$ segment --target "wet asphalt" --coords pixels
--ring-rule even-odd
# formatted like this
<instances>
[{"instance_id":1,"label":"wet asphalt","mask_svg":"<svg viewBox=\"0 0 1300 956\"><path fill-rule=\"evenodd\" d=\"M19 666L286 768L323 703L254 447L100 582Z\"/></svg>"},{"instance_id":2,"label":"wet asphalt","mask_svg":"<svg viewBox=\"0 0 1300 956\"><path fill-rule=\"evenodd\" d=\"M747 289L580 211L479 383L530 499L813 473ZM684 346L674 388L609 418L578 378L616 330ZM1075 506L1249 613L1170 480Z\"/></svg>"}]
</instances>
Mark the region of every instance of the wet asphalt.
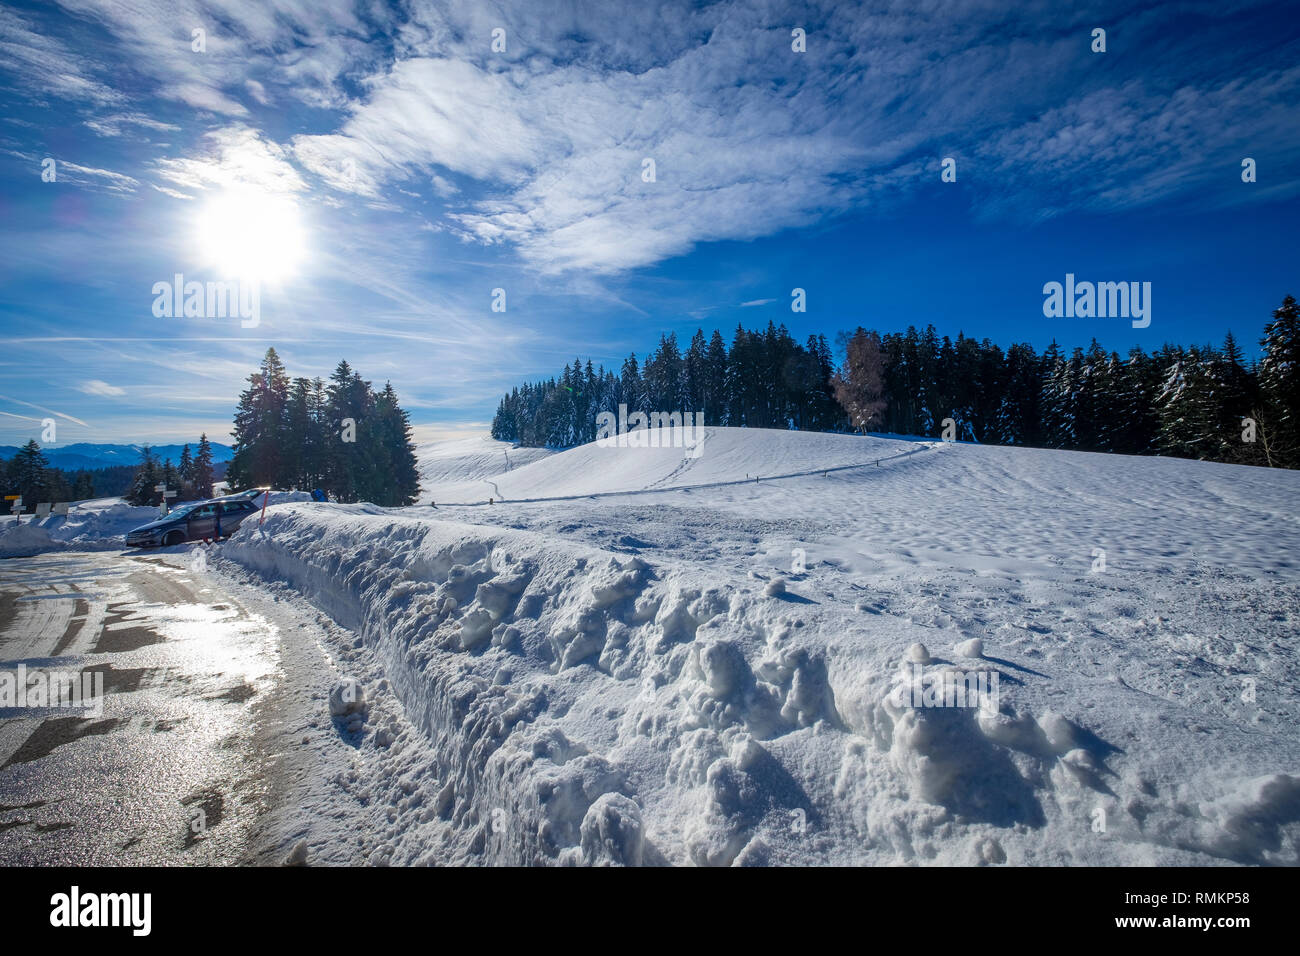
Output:
<instances>
[{"instance_id":1,"label":"wet asphalt","mask_svg":"<svg viewBox=\"0 0 1300 956\"><path fill-rule=\"evenodd\" d=\"M242 863L251 858L250 832L271 803L274 776L255 732L260 703L276 684L278 638L275 627L220 590L197 560L181 568L141 552L64 553L0 561L0 865L153 865ZM73 677L91 698L66 702L83 706L52 706L38 695L41 687L58 686L58 676ZM28 682L28 693L18 695L18 674Z\"/></svg>"}]
</instances>

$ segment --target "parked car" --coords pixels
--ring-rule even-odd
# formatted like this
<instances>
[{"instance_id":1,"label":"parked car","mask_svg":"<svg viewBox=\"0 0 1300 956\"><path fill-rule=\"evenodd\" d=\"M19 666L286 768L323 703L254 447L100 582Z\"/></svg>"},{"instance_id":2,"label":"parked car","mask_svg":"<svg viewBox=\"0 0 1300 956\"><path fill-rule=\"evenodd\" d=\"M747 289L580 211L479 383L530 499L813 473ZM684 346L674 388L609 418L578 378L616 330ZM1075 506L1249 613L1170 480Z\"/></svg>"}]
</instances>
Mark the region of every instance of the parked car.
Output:
<instances>
[{"instance_id":1,"label":"parked car","mask_svg":"<svg viewBox=\"0 0 1300 956\"><path fill-rule=\"evenodd\" d=\"M135 547L173 546L190 541L227 537L235 532L243 520L260 509L250 495L260 496L264 490L253 492L185 504L165 516L131 531L126 535L126 545Z\"/></svg>"}]
</instances>

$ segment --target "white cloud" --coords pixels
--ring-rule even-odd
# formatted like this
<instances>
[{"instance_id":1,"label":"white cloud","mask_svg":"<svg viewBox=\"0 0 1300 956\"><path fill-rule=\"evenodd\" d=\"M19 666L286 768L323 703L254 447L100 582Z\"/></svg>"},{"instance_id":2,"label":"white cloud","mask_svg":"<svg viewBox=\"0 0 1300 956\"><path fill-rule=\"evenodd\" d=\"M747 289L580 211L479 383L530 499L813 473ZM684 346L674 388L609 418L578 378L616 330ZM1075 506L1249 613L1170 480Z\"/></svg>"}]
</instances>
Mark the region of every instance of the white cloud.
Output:
<instances>
[{"instance_id":1,"label":"white cloud","mask_svg":"<svg viewBox=\"0 0 1300 956\"><path fill-rule=\"evenodd\" d=\"M132 193L140 183L132 177L109 170L83 166L64 160L58 160L56 167L59 178L67 182L99 185L110 191Z\"/></svg>"},{"instance_id":2,"label":"white cloud","mask_svg":"<svg viewBox=\"0 0 1300 956\"><path fill-rule=\"evenodd\" d=\"M726 0L706 6L464 0L411 0L398 9L346 0L135 0L58 0L83 23L111 35L119 58L155 82L157 95L239 124L208 134L197 155L156 161L160 190L179 197L241 181L285 192L307 189L295 163L329 186L336 204L358 196L370 211L408 206L401 190L432 190L448 211L434 226L473 244L507 246L538 273L617 273L686 253L698 243L757 238L866 207L887 208L938 184L938 158L957 156L960 180L978 215L1033 220L1069 211L1127 209L1178 196L1206 205L1296 194L1298 177L1279 174L1250 193L1220 184L1219 157L1268 148L1277 173L1300 166L1296 133L1285 125L1300 90L1300 70L1265 58L1224 70L1164 49L1168 12L1115 7L1112 34L1179 69L1118 74L1087 52L1089 16L1039 1L1011 10L990 0L943 6L898 0L865 7L813 2L793 10ZM85 122L102 135L173 128L159 120L150 125L95 78L103 68L69 53L80 46L44 38L25 17L0 11L0 62L104 113ZM300 132L284 148L263 134L249 108L279 108ZM293 101L342 112L340 121L316 127L288 110ZM792 22L808 29L807 53L790 50ZM491 53L491 30L507 29L507 52ZM189 47L194 27L207 30L205 53ZM1206 6L1203 16L1228 19L1234 12ZM655 161L655 181L642 180L645 159Z\"/></svg>"},{"instance_id":3,"label":"white cloud","mask_svg":"<svg viewBox=\"0 0 1300 956\"><path fill-rule=\"evenodd\" d=\"M344 100L336 85L346 69L373 62L371 53L358 43L369 31L352 0L173 0L58 0L59 5L98 31L94 47L97 56L112 51L138 74L153 79L157 96L227 117L246 117L249 109L235 97L245 94L264 104L260 82L251 78L254 71L293 86L296 96L315 105L339 106ZM44 73L67 87L86 86L85 78L71 70L65 78L52 66ZM366 7L369 20L384 21L389 15L377 7ZM204 49L193 49L194 30L204 30ZM86 95L101 95L106 87L87 87ZM54 64L53 49L40 54ZM111 102L125 99L114 93Z\"/></svg>"},{"instance_id":4,"label":"white cloud","mask_svg":"<svg viewBox=\"0 0 1300 956\"><path fill-rule=\"evenodd\" d=\"M254 129L244 126L230 126L206 134L201 156L163 159L155 163L156 171L172 184L186 190L197 191L213 188L219 189L237 186L254 186L272 192L298 192L306 187L295 167L289 162L284 148L264 138Z\"/></svg>"},{"instance_id":5,"label":"white cloud","mask_svg":"<svg viewBox=\"0 0 1300 956\"><path fill-rule=\"evenodd\" d=\"M799 14L810 35L807 54L792 53L786 14L732 2L665 13L631 5L577 10L559 3L417 5L400 36L404 58L366 80L367 95L335 133L295 137L296 158L335 189L377 199L389 184L456 171L481 187L442 197L457 200L447 221L467 242L511 245L538 271L620 272L684 253L700 242L756 238L867 205L887 206L938 183L938 159L959 155L963 183L981 161L996 168L998 187L973 200L982 211L1033 219L1071 208L1127 208L1190 191L1201 140L1286 142L1294 160L1295 136L1272 129L1298 87L1289 73L1262 62L1254 73L1217 90L1207 81L1179 90L1176 116L1158 74L1116 90L1088 56L1083 16L1036 4L1013 13L981 0L935 14L926 5L890 4L871 9L813 5ZM1079 171L1099 144L1107 166L1102 187ZM1173 168L1152 162L1148 138L1128 136L1136 124L1154 136ZM498 24L508 30L507 54L489 54L490 32ZM1141 11L1113 18L1134 33L1152 26ZM1053 161L1049 154L1073 134L1080 135L1080 150ZM641 180L644 159L655 160L655 183ZM1148 115L1126 115L1126 104Z\"/></svg>"},{"instance_id":6,"label":"white cloud","mask_svg":"<svg viewBox=\"0 0 1300 956\"><path fill-rule=\"evenodd\" d=\"M105 106L114 106L125 101L125 97L92 76L93 66L84 56L79 55L58 39L43 34L34 22L5 7L0 7L0 68L25 79L40 90L69 99Z\"/></svg>"},{"instance_id":7,"label":"white cloud","mask_svg":"<svg viewBox=\"0 0 1300 956\"><path fill-rule=\"evenodd\" d=\"M125 394L125 389L97 379L92 379L83 383L79 386L79 390L85 394L104 397L111 397L120 396Z\"/></svg>"},{"instance_id":8,"label":"white cloud","mask_svg":"<svg viewBox=\"0 0 1300 956\"><path fill-rule=\"evenodd\" d=\"M125 134L125 128L131 126L158 132L174 132L180 130L179 126L157 120L137 112L118 113L92 117L85 121L86 126L103 136L110 137L117 137Z\"/></svg>"}]
</instances>

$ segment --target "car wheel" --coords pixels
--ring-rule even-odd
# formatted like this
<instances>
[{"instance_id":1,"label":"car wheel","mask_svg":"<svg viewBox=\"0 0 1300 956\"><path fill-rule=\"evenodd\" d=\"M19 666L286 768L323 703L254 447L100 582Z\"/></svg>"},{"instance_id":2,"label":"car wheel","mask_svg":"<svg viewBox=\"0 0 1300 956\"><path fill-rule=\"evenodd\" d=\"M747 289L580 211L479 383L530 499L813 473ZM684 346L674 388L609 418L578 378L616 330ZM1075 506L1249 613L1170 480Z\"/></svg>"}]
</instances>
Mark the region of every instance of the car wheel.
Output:
<instances>
[{"instance_id":1,"label":"car wheel","mask_svg":"<svg viewBox=\"0 0 1300 956\"><path fill-rule=\"evenodd\" d=\"M167 533L164 539L163 544L168 547L178 545L184 543L185 539L185 534L181 531L177 530Z\"/></svg>"}]
</instances>

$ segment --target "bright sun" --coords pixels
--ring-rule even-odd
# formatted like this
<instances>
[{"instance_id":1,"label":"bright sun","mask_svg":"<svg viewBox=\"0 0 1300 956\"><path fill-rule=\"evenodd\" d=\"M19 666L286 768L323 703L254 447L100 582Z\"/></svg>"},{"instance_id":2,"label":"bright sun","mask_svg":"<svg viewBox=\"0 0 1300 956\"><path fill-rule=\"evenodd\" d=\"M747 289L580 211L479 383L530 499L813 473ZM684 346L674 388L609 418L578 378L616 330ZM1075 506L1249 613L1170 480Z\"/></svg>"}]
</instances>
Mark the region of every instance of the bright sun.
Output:
<instances>
[{"instance_id":1,"label":"bright sun","mask_svg":"<svg viewBox=\"0 0 1300 956\"><path fill-rule=\"evenodd\" d=\"M221 279L280 281L296 273L306 254L305 232L296 203L290 197L265 191L245 189L227 191L209 201L203 210L198 223L198 235L201 252L207 266L219 271Z\"/></svg>"}]
</instances>

